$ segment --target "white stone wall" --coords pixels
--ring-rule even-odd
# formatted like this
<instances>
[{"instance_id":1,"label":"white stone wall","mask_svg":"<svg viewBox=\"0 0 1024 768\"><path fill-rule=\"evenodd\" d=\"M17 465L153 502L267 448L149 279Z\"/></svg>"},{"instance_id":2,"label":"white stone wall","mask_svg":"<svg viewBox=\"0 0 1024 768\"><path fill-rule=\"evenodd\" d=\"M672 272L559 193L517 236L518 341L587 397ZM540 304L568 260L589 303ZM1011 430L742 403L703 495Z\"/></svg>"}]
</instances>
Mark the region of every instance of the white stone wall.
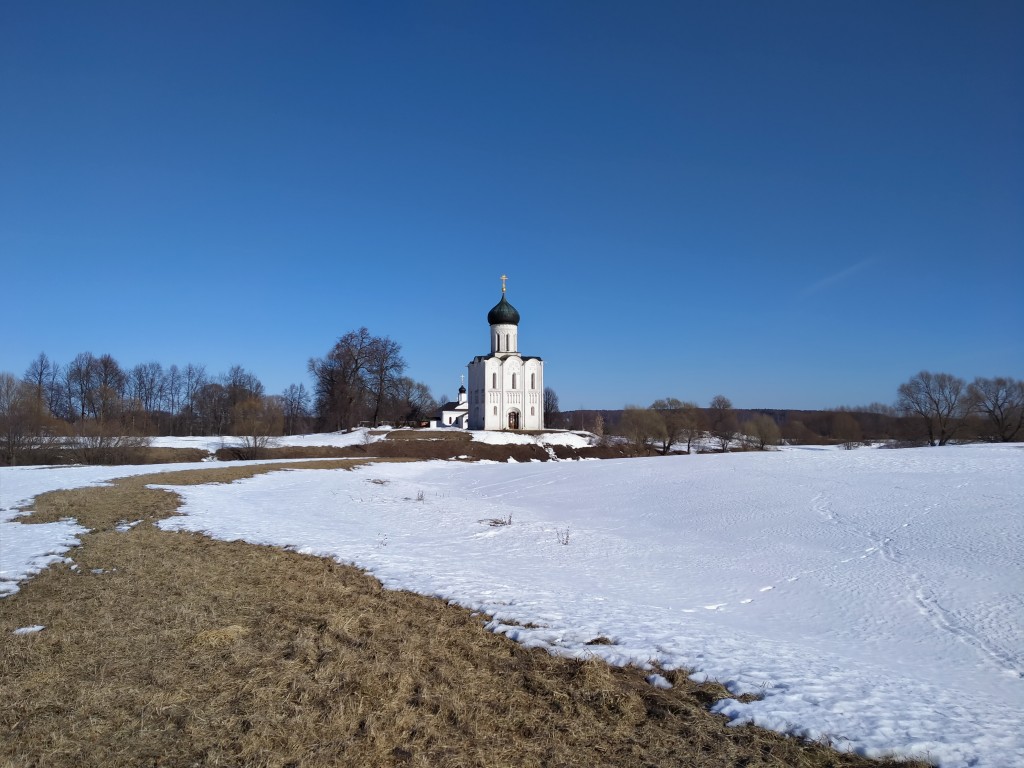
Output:
<instances>
[{"instance_id":1,"label":"white stone wall","mask_svg":"<svg viewBox=\"0 0 1024 768\"><path fill-rule=\"evenodd\" d=\"M491 354L499 354L501 355L518 353L518 326L509 324L490 325Z\"/></svg>"},{"instance_id":2,"label":"white stone wall","mask_svg":"<svg viewBox=\"0 0 1024 768\"><path fill-rule=\"evenodd\" d=\"M469 429L503 430L508 428L510 412L514 411L519 413L519 429L543 429L543 361L535 359L524 360L516 353L501 353L501 357L478 357L468 364ZM492 344L497 329L504 326L492 326Z\"/></svg>"}]
</instances>

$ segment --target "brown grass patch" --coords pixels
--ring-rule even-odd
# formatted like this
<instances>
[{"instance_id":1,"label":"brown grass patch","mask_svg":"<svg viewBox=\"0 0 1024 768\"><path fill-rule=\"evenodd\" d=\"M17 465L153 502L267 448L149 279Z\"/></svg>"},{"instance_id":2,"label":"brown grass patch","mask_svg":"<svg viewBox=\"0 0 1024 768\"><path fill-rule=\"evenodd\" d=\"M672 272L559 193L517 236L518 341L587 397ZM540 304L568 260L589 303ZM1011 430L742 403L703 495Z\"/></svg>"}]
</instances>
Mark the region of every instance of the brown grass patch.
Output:
<instances>
[{"instance_id":1,"label":"brown grass patch","mask_svg":"<svg viewBox=\"0 0 1024 768\"><path fill-rule=\"evenodd\" d=\"M386 440L395 441L430 441L471 442L471 434L465 431L445 430L395 430L386 433Z\"/></svg>"},{"instance_id":2,"label":"brown grass patch","mask_svg":"<svg viewBox=\"0 0 1024 768\"><path fill-rule=\"evenodd\" d=\"M168 463L199 462L210 456L209 451L197 448L180 448L124 447L105 452L96 450L92 451L69 448L50 447L48 448L26 450L19 457L18 462L22 465L59 465L81 463L103 465L120 464L142 465Z\"/></svg>"},{"instance_id":3,"label":"brown grass patch","mask_svg":"<svg viewBox=\"0 0 1024 768\"><path fill-rule=\"evenodd\" d=\"M281 468L277 466L226 468L131 478L106 487L57 492L38 497L30 521L71 515L93 530L71 554L79 568L51 567L24 585L20 593L0 601L0 764L15 766L543 766L851 766L879 764L750 727L731 728L705 708L725 693L720 685L692 683L684 673L664 673L676 686L668 691L651 687L640 670L613 668L597 661L571 661L522 647L483 629L481 617L431 598L383 590L375 579L331 560L237 542L218 542L197 534L160 531L151 522L174 513L178 499L170 492L144 488L147 483L223 482ZM42 633L14 638L9 632L32 623L47 626ZM112 527L127 518L145 521L124 534ZM324 467L351 466L352 462L323 462Z\"/></svg>"},{"instance_id":4,"label":"brown grass patch","mask_svg":"<svg viewBox=\"0 0 1024 768\"><path fill-rule=\"evenodd\" d=\"M407 439L387 439L370 444L344 447L290 447L261 449L259 457L265 459L287 459L332 457L405 459L422 460L438 459L447 460L453 459L507 461L510 457L520 461L540 460L547 461L551 456L538 445L494 445L471 441L467 433L451 433L454 437L443 439L411 438ZM217 451L215 455L219 460L230 461L251 457L240 453L237 449L225 448Z\"/></svg>"}]
</instances>

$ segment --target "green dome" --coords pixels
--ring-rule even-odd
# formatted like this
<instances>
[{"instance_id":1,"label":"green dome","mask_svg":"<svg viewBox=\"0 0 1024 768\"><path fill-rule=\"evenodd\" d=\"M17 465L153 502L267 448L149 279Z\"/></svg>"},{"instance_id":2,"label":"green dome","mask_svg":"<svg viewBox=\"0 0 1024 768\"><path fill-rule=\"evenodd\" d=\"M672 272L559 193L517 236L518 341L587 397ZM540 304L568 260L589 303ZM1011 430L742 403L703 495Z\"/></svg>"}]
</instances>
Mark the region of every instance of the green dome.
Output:
<instances>
[{"instance_id":1,"label":"green dome","mask_svg":"<svg viewBox=\"0 0 1024 768\"><path fill-rule=\"evenodd\" d=\"M489 325L504 324L518 325L520 318L519 312L508 302L503 294L500 302L488 312L488 321Z\"/></svg>"}]
</instances>

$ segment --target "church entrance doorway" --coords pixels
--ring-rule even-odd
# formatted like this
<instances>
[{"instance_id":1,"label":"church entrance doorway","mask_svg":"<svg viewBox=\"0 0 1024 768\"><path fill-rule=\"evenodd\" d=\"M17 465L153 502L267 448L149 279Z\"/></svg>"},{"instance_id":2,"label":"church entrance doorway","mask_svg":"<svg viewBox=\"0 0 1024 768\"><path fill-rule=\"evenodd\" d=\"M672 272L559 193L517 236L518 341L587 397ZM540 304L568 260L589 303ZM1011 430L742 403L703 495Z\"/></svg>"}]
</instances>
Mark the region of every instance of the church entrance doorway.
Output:
<instances>
[{"instance_id":1,"label":"church entrance doorway","mask_svg":"<svg viewBox=\"0 0 1024 768\"><path fill-rule=\"evenodd\" d=\"M517 430L520 428L519 421L519 412L514 410L508 413L508 429L513 430Z\"/></svg>"}]
</instances>

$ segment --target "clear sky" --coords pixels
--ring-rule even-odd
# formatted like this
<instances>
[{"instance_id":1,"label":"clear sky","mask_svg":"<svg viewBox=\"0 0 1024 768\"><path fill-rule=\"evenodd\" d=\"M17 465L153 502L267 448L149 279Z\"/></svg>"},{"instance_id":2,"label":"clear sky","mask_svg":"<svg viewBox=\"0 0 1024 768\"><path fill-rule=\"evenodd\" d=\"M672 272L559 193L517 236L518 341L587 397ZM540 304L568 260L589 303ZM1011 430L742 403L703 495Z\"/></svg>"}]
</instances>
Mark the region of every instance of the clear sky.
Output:
<instances>
[{"instance_id":1,"label":"clear sky","mask_svg":"<svg viewBox=\"0 0 1024 768\"><path fill-rule=\"evenodd\" d=\"M546 360L546 383L559 392L562 408L616 408L671 395L704 403L723 392L738 406L809 408L894 400L896 387L922 368L972 377L1024 374L1024 2L520 2L268 3L5 2L0 7L0 369L20 375L39 351L64 364L79 352L110 353L121 362L202 363L214 374L237 362L258 375L272 394L306 378L307 358L324 355L341 334L364 325L401 343L412 377L453 396L468 360L489 350L485 313L500 299L500 274L509 275L508 298L521 311L520 350Z\"/></svg>"}]
</instances>

